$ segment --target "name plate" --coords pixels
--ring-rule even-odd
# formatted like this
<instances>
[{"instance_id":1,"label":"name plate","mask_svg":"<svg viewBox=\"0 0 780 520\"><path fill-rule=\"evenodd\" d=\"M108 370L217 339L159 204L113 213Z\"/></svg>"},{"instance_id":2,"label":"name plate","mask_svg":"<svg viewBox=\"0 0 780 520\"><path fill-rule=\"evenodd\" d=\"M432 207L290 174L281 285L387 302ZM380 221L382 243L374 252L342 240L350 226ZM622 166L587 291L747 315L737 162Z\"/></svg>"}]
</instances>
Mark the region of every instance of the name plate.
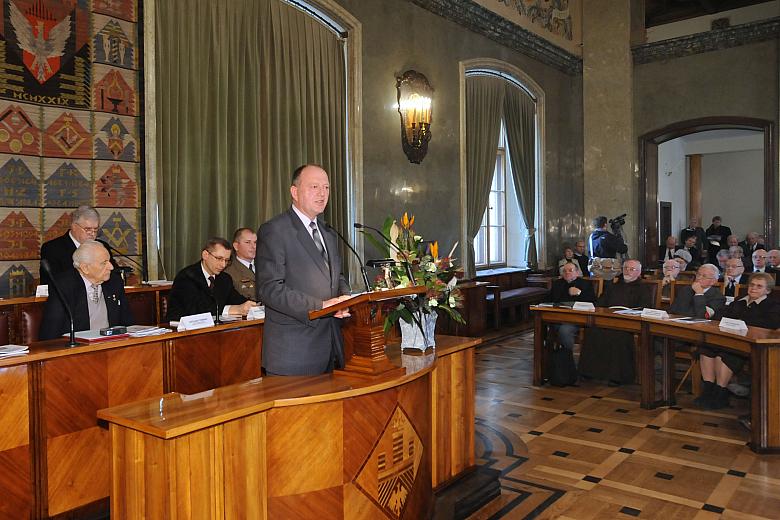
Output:
<instances>
[{"instance_id":1,"label":"name plate","mask_svg":"<svg viewBox=\"0 0 780 520\"><path fill-rule=\"evenodd\" d=\"M250 320L265 319L265 306L254 306L249 309L249 310L245 319Z\"/></svg>"},{"instance_id":2,"label":"name plate","mask_svg":"<svg viewBox=\"0 0 780 520\"><path fill-rule=\"evenodd\" d=\"M719 328L731 330L742 331L747 331L748 327L743 320L728 318L725 317L720 320Z\"/></svg>"},{"instance_id":3,"label":"name plate","mask_svg":"<svg viewBox=\"0 0 780 520\"><path fill-rule=\"evenodd\" d=\"M669 319L669 315L666 311L659 309L647 308L643 308L641 315L642 318L663 319L661 320Z\"/></svg>"},{"instance_id":4,"label":"name plate","mask_svg":"<svg viewBox=\"0 0 780 520\"><path fill-rule=\"evenodd\" d=\"M48 297L49 295L48 285L43 284L45 285L38 285L36 288L36 292L35 297Z\"/></svg>"},{"instance_id":5,"label":"name plate","mask_svg":"<svg viewBox=\"0 0 780 520\"><path fill-rule=\"evenodd\" d=\"M593 303L589 302L574 302L574 305L572 307L573 310L593 312L595 311L595 307Z\"/></svg>"},{"instance_id":6,"label":"name plate","mask_svg":"<svg viewBox=\"0 0 780 520\"><path fill-rule=\"evenodd\" d=\"M213 317L209 312L185 316L181 317L177 329L178 332L200 329L214 326L215 325Z\"/></svg>"}]
</instances>

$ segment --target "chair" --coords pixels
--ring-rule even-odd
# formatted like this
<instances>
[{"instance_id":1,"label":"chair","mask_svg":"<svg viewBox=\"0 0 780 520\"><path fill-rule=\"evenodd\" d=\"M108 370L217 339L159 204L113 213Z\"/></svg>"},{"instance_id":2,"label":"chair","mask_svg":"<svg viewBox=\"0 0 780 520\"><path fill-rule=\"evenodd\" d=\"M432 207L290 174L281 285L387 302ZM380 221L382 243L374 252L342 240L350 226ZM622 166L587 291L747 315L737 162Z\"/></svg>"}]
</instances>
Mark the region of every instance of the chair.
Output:
<instances>
[{"instance_id":1,"label":"chair","mask_svg":"<svg viewBox=\"0 0 780 520\"><path fill-rule=\"evenodd\" d=\"M604 284L604 279L597 277L583 277L584 280L591 282L596 298L600 297L602 293Z\"/></svg>"},{"instance_id":2,"label":"chair","mask_svg":"<svg viewBox=\"0 0 780 520\"><path fill-rule=\"evenodd\" d=\"M0 312L0 345L7 345L10 341L10 312L4 310Z\"/></svg>"},{"instance_id":3,"label":"chair","mask_svg":"<svg viewBox=\"0 0 780 520\"><path fill-rule=\"evenodd\" d=\"M43 305L37 303L35 304L28 304L22 305L20 310L21 324L20 330L21 334L21 344L27 345L38 340L38 335L43 313Z\"/></svg>"},{"instance_id":4,"label":"chair","mask_svg":"<svg viewBox=\"0 0 780 520\"><path fill-rule=\"evenodd\" d=\"M662 285L660 280L651 280L641 279L640 282L641 284L646 286L648 291L653 291L653 308L660 308L662 301Z\"/></svg>"},{"instance_id":5,"label":"chair","mask_svg":"<svg viewBox=\"0 0 780 520\"><path fill-rule=\"evenodd\" d=\"M679 281L694 281L696 276L696 271L682 271L678 274L677 279Z\"/></svg>"}]
</instances>

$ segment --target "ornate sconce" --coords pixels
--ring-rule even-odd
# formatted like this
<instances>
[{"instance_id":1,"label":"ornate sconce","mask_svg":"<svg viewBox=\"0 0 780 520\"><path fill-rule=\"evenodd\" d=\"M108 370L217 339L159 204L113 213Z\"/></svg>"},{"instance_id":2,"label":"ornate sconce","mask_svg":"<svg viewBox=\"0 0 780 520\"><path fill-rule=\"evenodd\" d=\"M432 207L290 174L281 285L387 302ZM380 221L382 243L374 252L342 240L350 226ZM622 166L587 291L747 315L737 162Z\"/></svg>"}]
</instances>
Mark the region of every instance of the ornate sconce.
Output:
<instances>
[{"instance_id":1,"label":"ornate sconce","mask_svg":"<svg viewBox=\"0 0 780 520\"><path fill-rule=\"evenodd\" d=\"M398 111L400 115L402 144L404 152L412 163L420 164L427 152L428 143L431 139L432 101L433 89L424 75L413 70L409 70L397 79L396 85L397 89Z\"/></svg>"}]
</instances>

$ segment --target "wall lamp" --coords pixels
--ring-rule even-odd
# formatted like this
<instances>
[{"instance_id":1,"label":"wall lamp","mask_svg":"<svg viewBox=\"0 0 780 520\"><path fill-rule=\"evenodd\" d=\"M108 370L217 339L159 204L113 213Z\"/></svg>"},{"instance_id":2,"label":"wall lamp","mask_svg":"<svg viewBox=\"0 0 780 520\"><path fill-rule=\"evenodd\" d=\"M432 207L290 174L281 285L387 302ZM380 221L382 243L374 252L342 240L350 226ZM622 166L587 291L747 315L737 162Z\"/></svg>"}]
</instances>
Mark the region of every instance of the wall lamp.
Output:
<instances>
[{"instance_id":1,"label":"wall lamp","mask_svg":"<svg viewBox=\"0 0 780 520\"><path fill-rule=\"evenodd\" d=\"M421 163L427 152L428 143L431 139L432 101L433 89L424 75L413 70L408 70L400 77L396 78L398 109L401 121L401 133L403 150L410 162L417 164Z\"/></svg>"}]
</instances>

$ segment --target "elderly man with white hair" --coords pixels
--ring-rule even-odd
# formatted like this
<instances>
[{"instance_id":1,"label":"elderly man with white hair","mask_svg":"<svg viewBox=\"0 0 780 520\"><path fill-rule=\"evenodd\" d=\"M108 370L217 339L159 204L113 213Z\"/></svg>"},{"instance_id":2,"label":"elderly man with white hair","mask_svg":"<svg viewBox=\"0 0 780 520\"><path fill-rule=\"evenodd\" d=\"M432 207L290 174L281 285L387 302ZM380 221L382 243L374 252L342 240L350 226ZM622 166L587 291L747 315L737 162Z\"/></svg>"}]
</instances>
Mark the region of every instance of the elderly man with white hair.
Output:
<instances>
[{"instance_id":1,"label":"elderly man with white hair","mask_svg":"<svg viewBox=\"0 0 780 520\"><path fill-rule=\"evenodd\" d=\"M74 327L76 331L93 330L119 325L132 325L134 320L125 296L123 282L115 271L105 246L96 240L86 240L80 244L72 256L72 268L59 274L55 280L73 315ZM70 321L64 305L56 291L51 291L44 308L42 321L39 331L39 340L58 338L70 331Z\"/></svg>"}]
</instances>

